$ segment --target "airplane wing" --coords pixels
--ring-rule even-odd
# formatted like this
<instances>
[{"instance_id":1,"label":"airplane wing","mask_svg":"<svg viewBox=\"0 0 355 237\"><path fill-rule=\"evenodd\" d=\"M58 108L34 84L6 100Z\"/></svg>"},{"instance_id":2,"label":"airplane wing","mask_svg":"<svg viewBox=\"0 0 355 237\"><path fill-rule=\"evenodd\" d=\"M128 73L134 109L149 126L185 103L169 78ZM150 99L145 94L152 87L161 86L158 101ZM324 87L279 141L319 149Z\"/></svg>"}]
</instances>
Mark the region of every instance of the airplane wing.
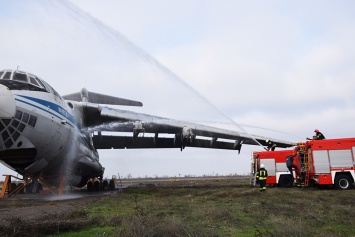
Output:
<instances>
[{"instance_id":1,"label":"airplane wing","mask_svg":"<svg viewBox=\"0 0 355 237\"><path fill-rule=\"evenodd\" d=\"M187 147L196 147L222 149L240 150L243 144L254 145L266 145L266 140L271 138L241 133L235 131L208 126L150 115L126 110L116 109L106 107L91 103L83 103L84 108L83 110L86 123L90 126L90 131L98 133L93 135L93 144L96 149L112 149L147 148L180 148L181 150ZM276 143L278 147L289 147L293 146L292 142L270 139ZM118 132L124 132L124 135L101 135L103 131ZM144 134L152 134L148 137ZM170 134L170 137L165 135Z\"/></svg>"},{"instance_id":2,"label":"airplane wing","mask_svg":"<svg viewBox=\"0 0 355 237\"><path fill-rule=\"evenodd\" d=\"M141 102L122 98L106 95L87 91L87 90L88 89L84 88L80 92L74 93L67 95L62 96L62 98L66 100L70 100L80 102L85 101L83 102L88 102L100 104L122 105L129 106L138 106L140 107L144 105Z\"/></svg>"}]
</instances>

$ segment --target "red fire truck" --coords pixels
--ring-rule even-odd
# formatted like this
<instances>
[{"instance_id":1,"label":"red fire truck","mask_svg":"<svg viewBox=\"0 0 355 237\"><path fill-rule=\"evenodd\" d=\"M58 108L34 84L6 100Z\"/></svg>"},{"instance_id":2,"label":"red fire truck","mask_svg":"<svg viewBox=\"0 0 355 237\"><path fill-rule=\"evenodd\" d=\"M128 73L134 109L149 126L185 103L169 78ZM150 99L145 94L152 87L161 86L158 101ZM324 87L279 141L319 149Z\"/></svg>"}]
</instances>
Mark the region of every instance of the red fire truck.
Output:
<instances>
[{"instance_id":1,"label":"red fire truck","mask_svg":"<svg viewBox=\"0 0 355 237\"><path fill-rule=\"evenodd\" d=\"M355 138L340 138L342 139L311 140L306 142L298 143L295 149L289 150L267 151L259 151L253 153L252 166L252 173L255 174L262 163L268 172L267 184L276 185L284 187L292 187L294 183L293 177L296 177L295 183L305 185L303 186L316 185L323 185L321 186L332 185L338 189L350 189L354 187L355 173ZM294 163L298 168L297 175L293 169L293 176L292 177L286 166L286 157L293 154L297 154L294 158Z\"/></svg>"}]
</instances>

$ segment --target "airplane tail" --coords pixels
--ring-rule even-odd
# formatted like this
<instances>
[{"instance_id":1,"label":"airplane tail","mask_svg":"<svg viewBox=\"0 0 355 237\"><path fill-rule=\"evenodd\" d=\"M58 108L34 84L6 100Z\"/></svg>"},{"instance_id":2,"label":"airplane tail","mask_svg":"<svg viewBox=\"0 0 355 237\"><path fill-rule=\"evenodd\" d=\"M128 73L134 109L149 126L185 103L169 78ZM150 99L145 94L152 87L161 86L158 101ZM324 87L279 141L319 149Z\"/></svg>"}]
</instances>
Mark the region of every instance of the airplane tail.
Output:
<instances>
[{"instance_id":1,"label":"airplane tail","mask_svg":"<svg viewBox=\"0 0 355 237\"><path fill-rule=\"evenodd\" d=\"M87 102L99 104L119 105L130 106L136 106L141 107L143 106L142 102L116 97L106 95L87 91L87 90L88 89L84 88L79 92L63 96L61 97L66 100L70 100L80 102Z\"/></svg>"}]
</instances>

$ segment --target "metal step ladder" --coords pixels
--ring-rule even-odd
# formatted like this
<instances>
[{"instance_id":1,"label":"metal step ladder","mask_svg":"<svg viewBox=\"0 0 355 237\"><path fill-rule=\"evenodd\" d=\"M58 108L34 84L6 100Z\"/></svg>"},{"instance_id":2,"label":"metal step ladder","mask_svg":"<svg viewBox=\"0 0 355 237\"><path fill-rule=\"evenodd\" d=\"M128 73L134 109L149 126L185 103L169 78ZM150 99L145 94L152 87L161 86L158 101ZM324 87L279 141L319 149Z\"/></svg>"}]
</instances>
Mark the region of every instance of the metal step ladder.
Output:
<instances>
[{"instance_id":1,"label":"metal step ladder","mask_svg":"<svg viewBox=\"0 0 355 237\"><path fill-rule=\"evenodd\" d=\"M304 185L307 187L309 185L310 164L309 155L307 151L306 150L304 156L304 160L305 174L306 172L305 176Z\"/></svg>"},{"instance_id":2,"label":"metal step ladder","mask_svg":"<svg viewBox=\"0 0 355 237\"><path fill-rule=\"evenodd\" d=\"M254 186L256 186L256 178L257 170L256 166L257 168L258 159L255 159L254 162L251 163L250 181L250 184ZM253 157L252 158L253 160Z\"/></svg>"},{"instance_id":3,"label":"metal step ladder","mask_svg":"<svg viewBox=\"0 0 355 237\"><path fill-rule=\"evenodd\" d=\"M250 180L250 184L254 186L256 186L256 173L252 174L254 173L251 173Z\"/></svg>"}]
</instances>

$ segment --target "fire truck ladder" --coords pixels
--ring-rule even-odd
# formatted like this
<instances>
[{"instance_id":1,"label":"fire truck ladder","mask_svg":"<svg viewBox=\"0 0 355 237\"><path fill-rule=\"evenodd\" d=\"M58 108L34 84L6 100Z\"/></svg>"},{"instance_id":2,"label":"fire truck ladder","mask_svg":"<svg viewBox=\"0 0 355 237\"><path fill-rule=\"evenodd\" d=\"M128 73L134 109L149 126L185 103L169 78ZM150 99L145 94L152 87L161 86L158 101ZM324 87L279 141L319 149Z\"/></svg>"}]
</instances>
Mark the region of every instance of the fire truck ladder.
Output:
<instances>
[{"instance_id":1,"label":"fire truck ladder","mask_svg":"<svg viewBox=\"0 0 355 237\"><path fill-rule=\"evenodd\" d=\"M307 151L305 151L304 160L305 174L304 185L307 187L309 185L310 167L310 162L309 155Z\"/></svg>"},{"instance_id":2,"label":"fire truck ladder","mask_svg":"<svg viewBox=\"0 0 355 237\"><path fill-rule=\"evenodd\" d=\"M306 144L303 142L301 142L296 145L298 146L300 153L301 151L304 155L303 156L303 160L301 160L302 164L301 171L304 172L305 172L304 181L303 179L304 186L308 186L309 184L310 164L309 155L306 148Z\"/></svg>"},{"instance_id":3,"label":"fire truck ladder","mask_svg":"<svg viewBox=\"0 0 355 237\"><path fill-rule=\"evenodd\" d=\"M250 183L251 185L256 186L256 175L257 169L258 159L255 159L253 163L252 161L251 168L250 179Z\"/></svg>"}]
</instances>

